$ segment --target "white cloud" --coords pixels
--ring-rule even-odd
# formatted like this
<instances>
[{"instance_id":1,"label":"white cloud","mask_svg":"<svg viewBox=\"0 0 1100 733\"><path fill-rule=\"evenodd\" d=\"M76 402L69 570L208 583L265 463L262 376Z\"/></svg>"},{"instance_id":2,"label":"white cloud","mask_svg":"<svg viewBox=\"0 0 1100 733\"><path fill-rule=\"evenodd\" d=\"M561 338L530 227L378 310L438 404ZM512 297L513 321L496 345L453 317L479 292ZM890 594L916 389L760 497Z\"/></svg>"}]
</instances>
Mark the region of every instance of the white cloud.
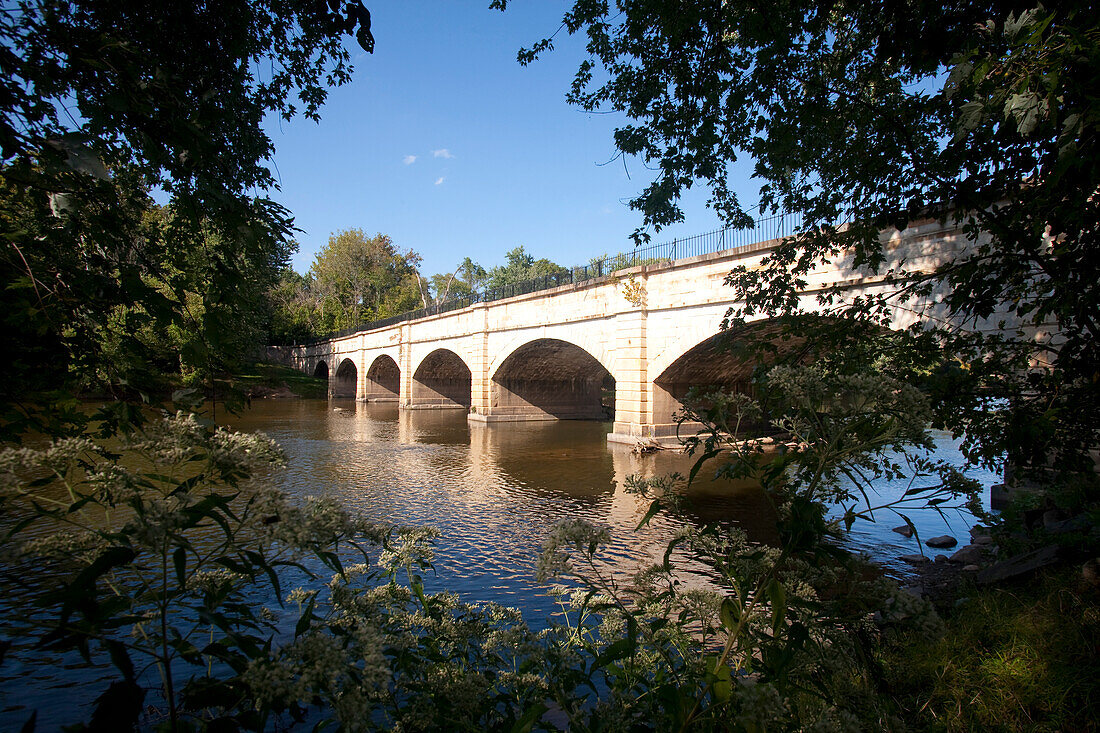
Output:
<instances>
[{"instance_id":1,"label":"white cloud","mask_svg":"<svg viewBox=\"0 0 1100 733\"><path fill-rule=\"evenodd\" d=\"M441 185L444 181L444 177L442 176L436 180L434 185Z\"/></svg>"},{"instance_id":2,"label":"white cloud","mask_svg":"<svg viewBox=\"0 0 1100 733\"><path fill-rule=\"evenodd\" d=\"M447 148L439 149L433 151L433 156L437 158L441 158L450 159L454 157Z\"/></svg>"},{"instance_id":3,"label":"white cloud","mask_svg":"<svg viewBox=\"0 0 1100 733\"><path fill-rule=\"evenodd\" d=\"M405 165L411 165L416 161L417 157L416 155L406 155L403 160Z\"/></svg>"}]
</instances>

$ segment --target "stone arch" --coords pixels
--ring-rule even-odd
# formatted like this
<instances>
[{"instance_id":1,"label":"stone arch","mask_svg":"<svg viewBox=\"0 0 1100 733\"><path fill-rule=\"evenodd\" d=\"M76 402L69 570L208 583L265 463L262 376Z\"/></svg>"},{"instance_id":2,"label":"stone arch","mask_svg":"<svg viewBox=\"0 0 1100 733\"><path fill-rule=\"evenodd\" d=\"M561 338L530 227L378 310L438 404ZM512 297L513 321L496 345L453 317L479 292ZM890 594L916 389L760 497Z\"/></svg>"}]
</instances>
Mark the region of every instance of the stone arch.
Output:
<instances>
[{"instance_id":1,"label":"stone arch","mask_svg":"<svg viewBox=\"0 0 1100 733\"><path fill-rule=\"evenodd\" d=\"M448 349L439 348L429 353L419 364L413 374L408 404L408 408L436 408L440 409L455 408L467 409L471 406L472 372L463 360L454 352Z\"/></svg>"},{"instance_id":2,"label":"stone arch","mask_svg":"<svg viewBox=\"0 0 1100 733\"><path fill-rule=\"evenodd\" d=\"M718 388L754 396L753 375L759 366L773 363L781 359L791 359L801 362L813 359L814 349L800 336L784 333L779 321L771 319L761 319L749 323L738 329L720 331L687 348L677 357L671 360L658 372L654 367L652 385L652 418L655 425L671 423L675 412L681 408L681 400L691 387ZM745 430L757 431L764 426L742 425ZM820 319L820 316L808 315L804 318ZM752 348L762 344L767 348L761 349Z\"/></svg>"},{"instance_id":3,"label":"stone arch","mask_svg":"<svg viewBox=\"0 0 1100 733\"><path fill-rule=\"evenodd\" d=\"M333 388L333 397L353 398L357 397L358 370L353 360L349 358L345 358L340 362L335 374L335 378Z\"/></svg>"},{"instance_id":4,"label":"stone arch","mask_svg":"<svg viewBox=\"0 0 1100 733\"><path fill-rule=\"evenodd\" d=\"M365 376L363 400L373 402L398 402L400 392L400 370L396 361L390 355L382 354L375 358L368 369Z\"/></svg>"},{"instance_id":5,"label":"stone arch","mask_svg":"<svg viewBox=\"0 0 1100 733\"><path fill-rule=\"evenodd\" d=\"M506 360L519 349L537 340L547 340L560 341L570 344L584 351L598 362L616 379L616 368L613 351L609 350L605 330L597 330L590 339L584 331L567 327L556 328L552 327L548 328L544 327L536 330L530 330L507 341L502 348L494 349L494 356L490 362L487 372L487 379L492 380Z\"/></svg>"},{"instance_id":6,"label":"stone arch","mask_svg":"<svg viewBox=\"0 0 1100 733\"><path fill-rule=\"evenodd\" d=\"M540 338L527 342L512 351L493 372L490 382L490 413L495 416L514 416L518 419L586 419L609 420L614 416L614 378L608 369L588 351L570 342L551 338Z\"/></svg>"},{"instance_id":7,"label":"stone arch","mask_svg":"<svg viewBox=\"0 0 1100 733\"><path fill-rule=\"evenodd\" d=\"M327 380L329 376L329 368L327 362L323 359L318 361L313 370L313 376L319 378Z\"/></svg>"},{"instance_id":8,"label":"stone arch","mask_svg":"<svg viewBox=\"0 0 1100 733\"><path fill-rule=\"evenodd\" d=\"M675 330L675 338L669 339L653 358L648 362L648 373L651 379L664 373L672 364L698 345L724 332L719 327L726 309L725 306L703 316L685 318L681 323L677 323ZM749 325L763 318L758 316Z\"/></svg>"}]
</instances>

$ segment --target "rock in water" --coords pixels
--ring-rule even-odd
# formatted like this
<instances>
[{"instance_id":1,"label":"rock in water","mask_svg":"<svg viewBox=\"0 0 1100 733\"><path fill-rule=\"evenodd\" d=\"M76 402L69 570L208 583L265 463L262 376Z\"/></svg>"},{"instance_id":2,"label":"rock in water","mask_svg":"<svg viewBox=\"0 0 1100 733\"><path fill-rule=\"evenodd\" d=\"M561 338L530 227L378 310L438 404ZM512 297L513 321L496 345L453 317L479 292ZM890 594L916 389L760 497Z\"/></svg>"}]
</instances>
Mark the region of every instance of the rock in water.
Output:
<instances>
[{"instance_id":1,"label":"rock in water","mask_svg":"<svg viewBox=\"0 0 1100 733\"><path fill-rule=\"evenodd\" d=\"M916 565L926 563L930 561L928 557L921 554L907 554L899 556L899 559L905 562Z\"/></svg>"},{"instance_id":2,"label":"rock in water","mask_svg":"<svg viewBox=\"0 0 1100 733\"><path fill-rule=\"evenodd\" d=\"M897 533L907 538L912 537L913 533L912 528L908 525L903 525L898 527L894 527L892 531Z\"/></svg>"},{"instance_id":3,"label":"rock in water","mask_svg":"<svg viewBox=\"0 0 1100 733\"><path fill-rule=\"evenodd\" d=\"M938 549L944 549L953 547L957 545L957 541L954 537L946 535L930 538L925 544L930 547Z\"/></svg>"}]
</instances>

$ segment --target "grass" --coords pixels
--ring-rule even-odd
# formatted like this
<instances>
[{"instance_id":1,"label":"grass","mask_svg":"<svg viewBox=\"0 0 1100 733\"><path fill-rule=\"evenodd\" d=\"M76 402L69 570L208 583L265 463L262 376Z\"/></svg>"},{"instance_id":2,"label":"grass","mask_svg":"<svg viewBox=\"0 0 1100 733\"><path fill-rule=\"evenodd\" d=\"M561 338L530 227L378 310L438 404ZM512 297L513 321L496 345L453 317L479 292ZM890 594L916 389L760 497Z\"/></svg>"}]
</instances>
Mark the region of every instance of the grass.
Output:
<instances>
[{"instance_id":1,"label":"grass","mask_svg":"<svg viewBox=\"0 0 1100 733\"><path fill-rule=\"evenodd\" d=\"M1058 731L1099 730L1100 722L1100 590L1083 582L1078 566L1070 566L1005 588L974 588L946 620L947 632L940 640L905 639L887 650L883 661L888 685L912 728L921 730Z\"/></svg>"},{"instance_id":2,"label":"grass","mask_svg":"<svg viewBox=\"0 0 1100 733\"><path fill-rule=\"evenodd\" d=\"M327 393L327 380L309 375L283 365L260 362L255 362L247 367L244 372L233 376L233 383L236 388L246 391L252 386L259 386L278 389L285 384L291 391L303 398L325 398Z\"/></svg>"}]
</instances>

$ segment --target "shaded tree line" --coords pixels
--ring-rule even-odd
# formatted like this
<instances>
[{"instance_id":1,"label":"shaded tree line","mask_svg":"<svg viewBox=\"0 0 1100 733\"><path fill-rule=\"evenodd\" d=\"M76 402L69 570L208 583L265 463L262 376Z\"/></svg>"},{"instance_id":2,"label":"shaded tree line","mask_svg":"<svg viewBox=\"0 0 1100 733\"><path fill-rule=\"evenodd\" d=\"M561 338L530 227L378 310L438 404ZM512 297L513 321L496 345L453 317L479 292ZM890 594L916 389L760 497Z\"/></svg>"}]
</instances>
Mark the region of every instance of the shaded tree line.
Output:
<instances>
[{"instance_id":1,"label":"shaded tree line","mask_svg":"<svg viewBox=\"0 0 1100 733\"><path fill-rule=\"evenodd\" d=\"M261 124L266 114L317 119L329 86L350 80L351 64L342 37L355 34L365 49L373 48L368 12L360 2L220 2L175 6L128 0L19 1L0 13L0 319L7 353L0 363L0 439L14 439L29 429L59 430L84 421L72 395L90 391L126 402L149 402L164 394L168 373L196 381L230 369L259 342L265 327L265 291L276 283L294 245L291 214L269 196L276 185L268 163L273 147Z\"/></svg>"}]
</instances>

